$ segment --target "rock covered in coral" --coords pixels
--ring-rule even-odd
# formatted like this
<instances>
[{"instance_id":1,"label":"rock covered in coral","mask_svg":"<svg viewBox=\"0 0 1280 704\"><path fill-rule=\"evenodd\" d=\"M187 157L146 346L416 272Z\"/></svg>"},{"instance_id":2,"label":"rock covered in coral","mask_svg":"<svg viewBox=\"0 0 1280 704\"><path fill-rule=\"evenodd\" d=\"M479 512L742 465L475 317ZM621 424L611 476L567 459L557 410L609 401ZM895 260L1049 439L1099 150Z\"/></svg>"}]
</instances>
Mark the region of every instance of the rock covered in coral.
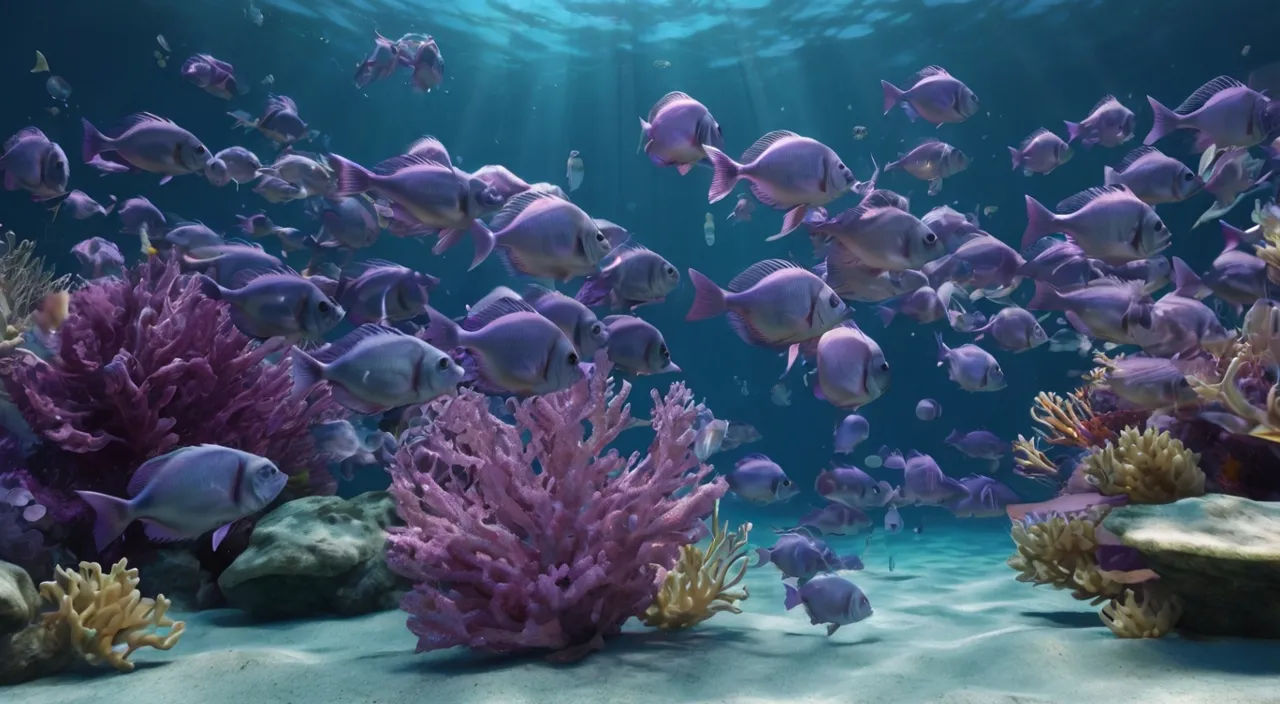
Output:
<instances>
[{"instance_id":1,"label":"rock covered in coral","mask_svg":"<svg viewBox=\"0 0 1280 704\"><path fill-rule=\"evenodd\" d=\"M1178 627L1203 634L1271 638L1280 637L1280 551L1280 503L1261 502L1225 495L1210 495L1163 505L1138 505L1115 508L1106 518L1103 526L1117 536L1124 545L1138 549L1159 577L1160 586L1178 597L1184 610Z\"/></svg>"},{"instance_id":2,"label":"rock covered in coral","mask_svg":"<svg viewBox=\"0 0 1280 704\"><path fill-rule=\"evenodd\" d=\"M1086 478L1102 494L1111 496L1126 495L1132 503L1165 503L1204 494L1205 476L1198 465L1200 456L1186 448L1183 443L1166 432L1159 432L1151 428L1140 433L1134 428L1125 428L1114 443L1110 442L1085 457L1083 466Z\"/></svg>"},{"instance_id":3,"label":"rock covered in coral","mask_svg":"<svg viewBox=\"0 0 1280 704\"><path fill-rule=\"evenodd\" d=\"M1147 584L1135 589L1126 589L1124 595L1113 600L1100 612L1100 618L1116 636L1123 638L1160 638L1172 631L1182 613L1181 601L1176 595L1168 594L1159 585Z\"/></svg>"},{"instance_id":4,"label":"rock covered in coral","mask_svg":"<svg viewBox=\"0 0 1280 704\"><path fill-rule=\"evenodd\" d=\"M1074 598L1095 603L1120 595L1125 585L1115 581L1100 569L1097 558L1099 541L1095 531L1110 507L1097 506L1086 511L1071 513L1030 514L1013 522L1011 533L1017 551L1007 561L1008 566L1019 572L1018 581L1071 590Z\"/></svg>"},{"instance_id":5,"label":"rock covered in coral","mask_svg":"<svg viewBox=\"0 0 1280 704\"><path fill-rule=\"evenodd\" d=\"M67 627L63 624L46 625L35 622L40 606L40 597L29 575L18 566L0 561L0 685L12 685L51 674L65 667L72 660Z\"/></svg>"},{"instance_id":6,"label":"rock covered in coral","mask_svg":"<svg viewBox=\"0 0 1280 704\"><path fill-rule=\"evenodd\" d=\"M229 605L266 620L323 615L350 616L395 608L408 585L388 568L385 553L388 529L398 523L394 502L388 492L376 490L348 500L337 497L310 497L288 502L258 520L247 548L219 577L218 584Z\"/></svg>"}]
</instances>

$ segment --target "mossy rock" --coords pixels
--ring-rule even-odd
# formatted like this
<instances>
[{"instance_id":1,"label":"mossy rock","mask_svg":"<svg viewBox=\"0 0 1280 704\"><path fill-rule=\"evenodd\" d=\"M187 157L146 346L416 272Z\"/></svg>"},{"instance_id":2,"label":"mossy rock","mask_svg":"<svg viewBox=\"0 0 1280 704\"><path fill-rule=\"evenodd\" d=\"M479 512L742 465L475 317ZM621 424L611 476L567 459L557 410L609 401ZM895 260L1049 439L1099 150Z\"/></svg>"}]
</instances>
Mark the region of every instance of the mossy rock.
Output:
<instances>
[{"instance_id":1,"label":"mossy rock","mask_svg":"<svg viewBox=\"0 0 1280 704\"><path fill-rule=\"evenodd\" d=\"M1161 585L1179 596L1185 609L1178 628L1205 634L1280 639L1280 536L1280 503L1255 501L1226 495L1209 495L1162 505L1132 505L1114 508L1102 523L1125 544L1140 551L1160 578Z\"/></svg>"},{"instance_id":2,"label":"mossy rock","mask_svg":"<svg viewBox=\"0 0 1280 704\"><path fill-rule=\"evenodd\" d=\"M408 584L388 569L385 558L386 529L398 523L394 501L387 491L366 493L348 500L337 497L310 497L287 502L259 520L254 528L248 548L219 576L218 585L229 605L264 621L315 616L350 616L395 608Z\"/></svg>"},{"instance_id":3,"label":"mossy rock","mask_svg":"<svg viewBox=\"0 0 1280 704\"><path fill-rule=\"evenodd\" d=\"M36 622L41 600L34 584L27 572L15 565L0 560L0 686L12 685L52 674L66 667L72 660L67 628L63 622L46 627Z\"/></svg>"}]
</instances>

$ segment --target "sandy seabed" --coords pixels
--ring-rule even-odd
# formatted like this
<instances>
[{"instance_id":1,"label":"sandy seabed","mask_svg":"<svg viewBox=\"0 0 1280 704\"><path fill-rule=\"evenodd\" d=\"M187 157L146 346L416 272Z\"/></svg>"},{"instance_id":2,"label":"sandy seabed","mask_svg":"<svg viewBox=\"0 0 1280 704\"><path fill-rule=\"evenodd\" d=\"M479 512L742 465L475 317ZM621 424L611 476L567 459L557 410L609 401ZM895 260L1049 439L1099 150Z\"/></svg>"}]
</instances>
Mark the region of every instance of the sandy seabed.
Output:
<instances>
[{"instance_id":1,"label":"sandy seabed","mask_svg":"<svg viewBox=\"0 0 1280 704\"><path fill-rule=\"evenodd\" d=\"M867 570L845 574L864 588L876 612L871 618L826 637L823 627L810 625L802 610L783 611L783 586L772 566L749 572L750 597L741 615L724 614L690 632L663 635L633 624L602 651L573 666L552 665L539 658L491 658L453 651L417 655L402 612L394 611L354 619L252 624L235 611L211 611L185 616L189 630L177 648L167 653L144 651L135 656L138 671L127 675L81 671L0 690L3 704L113 703L148 704L348 703L533 703L709 702L958 703L1195 703L1280 702L1280 642L1170 637L1159 641L1120 640L1100 623L1095 609L1065 593L1018 583L1004 562L1011 545L1000 521L981 528L876 539L866 556ZM859 538L836 548L862 546ZM892 553L896 569L886 569Z\"/></svg>"}]
</instances>

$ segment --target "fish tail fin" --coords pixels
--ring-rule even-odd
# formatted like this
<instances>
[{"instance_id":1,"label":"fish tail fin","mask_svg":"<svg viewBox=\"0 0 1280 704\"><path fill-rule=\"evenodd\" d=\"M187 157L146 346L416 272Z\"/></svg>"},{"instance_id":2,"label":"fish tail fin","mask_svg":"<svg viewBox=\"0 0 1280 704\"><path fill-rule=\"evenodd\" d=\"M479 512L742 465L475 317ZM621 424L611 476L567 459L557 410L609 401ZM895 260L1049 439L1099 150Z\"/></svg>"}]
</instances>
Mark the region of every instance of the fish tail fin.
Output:
<instances>
[{"instance_id":1,"label":"fish tail fin","mask_svg":"<svg viewBox=\"0 0 1280 704\"><path fill-rule=\"evenodd\" d=\"M331 154L328 158L330 166L334 173L334 179L337 184L334 196L351 196L365 193L373 187L374 175L366 169L358 164L336 154Z\"/></svg>"},{"instance_id":2,"label":"fish tail fin","mask_svg":"<svg viewBox=\"0 0 1280 704\"><path fill-rule=\"evenodd\" d=\"M1143 145L1152 145L1160 139L1180 127L1180 117L1175 113L1148 95L1147 99L1153 109L1154 117L1152 129L1144 140Z\"/></svg>"},{"instance_id":3,"label":"fish tail fin","mask_svg":"<svg viewBox=\"0 0 1280 704\"><path fill-rule=\"evenodd\" d=\"M881 305L883 306L877 306L876 312L882 321L882 323L886 328L896 316L896 311L891 308L892 307Z\"/></svg>"},{"instance_id":4,"label":"fish tail fin","mask_svg":"<svg viewBox=\"0 0 1280 704\"><path fill-rule=\"evenodd\" d=\"M290 396L290 402L296 402L302 400L317 385L323 380L324 365L300 349L295 349L291 352L292 378L293 384Z\"/></svg>"},{"instance_id":5,"label":"fish tail fin","mask_svg":"<svg viewBox=\"0 0 1280 704\"><path fill-rule=\"evenodd\" d=\"M1079 138L1081 127L1079 123L1068 121L1064 121L1064 123L1068 137L1067 142L1069 144Z\"/></svg>"},{"instance_id":6,"label":"fish tail fin","mask_svg":"<svg viewBox=\"0 0 1280 704\"><path fill-rule=\"evenodd\" d=\"M799 591L793 584L784 584L786 592L785 593L784 606L787 611L801 605L802 602Z\"/></svg>"},{"instance_id":7,"label":"fish tail fin","mask_svg":"<svg viewBox=\"0 0 1280 704\"><path fill-rule=\"evenodd\" d=\"M459 325L453 320L427 305L427 312L429 320L424 337L425 341L442 350L451 350L459 345Z\"/></svg>"},{"instance_id":8,"label":"fish tail fin","mask_svg":"<svg viewBox=\"0 0 1280 704\"><path fill-rule=\"evenodd\" d=\"M1012 170L1017 171L1022 164L1022 156L1021 151L1013 147L1008 147L1012 161Z\"/></svg>"},{"instance_id":9,"label":"fish tail fin","mask_svg":"<svg viewBox=\"0 0 1280 704\"><path fill-rule=\"evenodd\" d=\"M1059 310L1063 309L1062 298L1058 291L1048 284L1041 281L1035 281L1035 291L1031 300L1027 303L1026 307L1031 310Z\"/></svg>"},{"instance_id":10,"label":"fish tail fin","mask_svg":"<svg viewBox=\"0 0 1280 704\"><path fill-rule=\"evenodd\" d=\"M82 158L85 163L89 163L102 152L107 142L107 138L86 119L82 118L83 131L82 148Z\"/></svg>"},{"instance_id":11,"label":"fish tail fin","mask_svg":"<svg viewBox=\"0 0 1280 704\"><path fill-rule=\"evenodd\" d=\"M697 270L688 269L689 276L695 288L695 297L690 310L686 317L687 321L703 320L724 314L727 310L726 292Z\"/></svg>"},{"instance_id":12,"label":"fish tail fin","mask_svg":"<svg viewBox=\"0 0 1280 704\"><path fill-rule=\"evenodd\" d=\"M1104 185L1110 186L1111 185L1116 185L1119 181L1119 174L1111 166L1104 166Z\"/></svg>"},{"instance_id":13,"label":"fish tail fin","mask_svg":"<svg viewBox=\"0 0 1280 704\"><path fill-rule=\"evenodd\" d=\"M888 114L893 108L897 104L902 100L903 95L903 91L887 81L881 81L883 96L883 100L884 114Z\"/></svg>"},{"instance_id":14,"label":"fish tail fin","mask_svg":"<svg viewBox=\"0 0 1280 704\"><path fill-rule=\"evenodd\" d=\"M224 300L225 296L229 291L221 286L213 279L206 275L199 275L199 283L202 294L213 300Z\"/></svg>"},{"instance_id":15,"label":"fish tail fin","mask_svg":"<svg viewBox=\"0 0 1280 704\"><path fill-rule=\"evenodd\" d=\"M109 197L111 201L109 205L104 208L103 215L108 216L114 211L118 204L118 200L116 196L110 195Z\"/></svg>"},{"instance_id":16,"label":"fish tail fin","mask_svg":"<svg viewBox=\"0 0 1280 704\"><path fill-rule=\"evenodd\" d=\"M1174 256L1172 260L1175 288L1173 295L1196 299L1203 298L1208 292L1202 281L1180 257Z\"/></svg>"},{"instance_id":17,"label":"fish tail fin","mask_svg":"<svg viewBox=\"0 0 1280 704\"><path fill-rule=\"evenodd\" d=\"M935 338L938 350L938 364L940 365L946 361L951 351L946 345L940 332L935 332Z\"/></svg>"},{"instance_id":18,"label":"fish tail fin","mask_svg":"<svg viewBox=\"0 0 1280 704\"><path fill-rule=\"evenodd\" d=\"M440 254L456 243L461 236L468 232L472 235L474 250L473 259L467 271L474 269L487 259L494 249L496 241L494 234L483 222L477 219L466 229L450 229L441 231L437 242L432 248L433 254Z\"/></svg>"},{"instance_id":19,"label":"fish tail fin","mask_svg":"<svg viewBox=\"0 0 1280 704\"><path fill-rule=\"evenodd\" d=\"M709 203L715 203L727 196L733 189L741 178L741 166L730 157L721 151L710 145L704 145L704 150L712 164L713 176L708 196Z\"/></svg>"},{"instance_id":20,"label":"fish tail fin","mask_svg":"<svg viewBox=\"0 0 1280 704\"><path fill-rule=\"evenodd\" d=\"M1056 231L1056 216L1033 197L1026 195L1025 197L1028 222L1021 241L1021 248L1025 250L1042 237Z\"/></svg>"},{"instance_id":21,"label":"fish tail fin","mask_svg":"<svg viewBox=\"0 0 1280 704\"><path fill-rule=\"evenodd\" d=\"M77 490L77 495L94 510L95 515L93 531L96 546L100 551L120 536L133 520L131 504L126 500L116 497L94 492Z\"/></svg>"},{"instance_id":22,"label":"fish tail fin","mask_svg":"<svg viewBox=\"0 0 1280 704\"><path fill-rule=\"evenodd\" d=\"M1221 251L1224 253L1238 248L1247 236L1247 232L1235 227L1224 221L1220 220L1220 225L1224 241L1224 249Z\"/></svg>"}]
</instances>

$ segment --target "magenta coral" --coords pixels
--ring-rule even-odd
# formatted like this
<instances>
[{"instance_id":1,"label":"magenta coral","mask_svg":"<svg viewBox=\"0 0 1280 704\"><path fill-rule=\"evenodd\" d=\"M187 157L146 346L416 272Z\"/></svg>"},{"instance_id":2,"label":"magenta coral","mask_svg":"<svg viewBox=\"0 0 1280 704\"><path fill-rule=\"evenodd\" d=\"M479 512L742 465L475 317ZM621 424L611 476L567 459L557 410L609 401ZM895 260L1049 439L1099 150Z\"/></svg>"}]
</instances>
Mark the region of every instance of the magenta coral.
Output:
<instances>
[{"instance_id":1,"label":"magenta coral","mask_svg":"<svg viewBox=\"0 0 1280 704\"><path fill-rule=\"evenodd\" d=\"M641 614L654 598L662 575L676 563L680 546L690 543L726 488L723 478L704 482L712 467L699 464L691 450L697 408L684 384L673 384L664 397L652 391L654 438L645 457L623 457L608 447L631 423L628 382L615 394L602 356L592 377L563 392L523 401L510 425L489 413L487 398L470 390L432 403L425 413L433 420L406 431L392 470L392 491L406 527L393 530L388 547L389 566L416 584L401 602L421 652L461 645L494 653L546 648L558 652L558 659L574 659L602 646L603 638L618 633L626 619Z\"/></svg>"},{"instance_id":2,"label":"magenta coral","mask_svg":"<svg viewBox=\"0 0 1280 704\"><path fill-rule=\"evenodd\" d=\"M333 493L336 485L316 451L308 429L315 422L340 417L345 413L325 393L311 395L311 403L288 401L291 383L288 360L271 360L283 347L271 342L257 347L231 325L225 305L203 297L195 280L180 273L176 264L153 258L130 271L127 280L105 279L91 283L72 294L70 315L58 334L53 356L47 363L29 356L10 363L3 377L5 387L26 420L45 443L59 450L58 477L40 477L47 485L122 495L134 470L148 459L181 446L212 442L267 456L295 480L290 485L304 493Z\"/></svg>"}]
</instances>

